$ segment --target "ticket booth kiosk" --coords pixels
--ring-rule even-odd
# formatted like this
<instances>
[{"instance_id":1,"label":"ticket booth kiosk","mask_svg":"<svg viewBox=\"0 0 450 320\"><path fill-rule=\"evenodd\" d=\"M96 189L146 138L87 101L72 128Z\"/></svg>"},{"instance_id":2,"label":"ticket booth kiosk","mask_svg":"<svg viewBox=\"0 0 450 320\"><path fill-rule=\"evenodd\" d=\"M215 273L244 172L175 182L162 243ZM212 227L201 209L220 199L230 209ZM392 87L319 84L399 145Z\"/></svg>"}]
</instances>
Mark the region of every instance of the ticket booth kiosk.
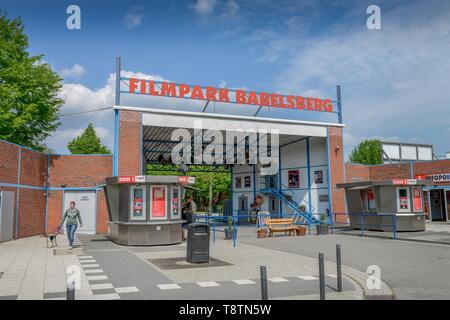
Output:
<instances>
[{"instance_id":1,"label":"ticket booth kiosk","mask_svg":"<svg viewBox=\"0 0 450 320\"><path fill-rule=\"evenodd\" d=\"M106 178L105 192L108 208L111 240L117 243L125 245L162 245L182 243L182 224L187 221L181 219L181 203L184 193L185 186L195 183L195 177L179 176L119 176Z\"/></svg>"},{"instance_id":2,"label":"ticket booth kiosk","mask_svg":"<svg viewBox=\"0 0 450 320\"><path fill-rule=\"evenodd\" d=\"M393 231L393 221L396 222L396 231L425 231L425 211L423 186L433 185L433 180L399 179L393 180L369 181L337 184L337 188L345 188L345 193L350 223L353 228L361 229L363 223L366 230ZM391 217L395 214L395 220Z\"/></svg>"}]
</instances>

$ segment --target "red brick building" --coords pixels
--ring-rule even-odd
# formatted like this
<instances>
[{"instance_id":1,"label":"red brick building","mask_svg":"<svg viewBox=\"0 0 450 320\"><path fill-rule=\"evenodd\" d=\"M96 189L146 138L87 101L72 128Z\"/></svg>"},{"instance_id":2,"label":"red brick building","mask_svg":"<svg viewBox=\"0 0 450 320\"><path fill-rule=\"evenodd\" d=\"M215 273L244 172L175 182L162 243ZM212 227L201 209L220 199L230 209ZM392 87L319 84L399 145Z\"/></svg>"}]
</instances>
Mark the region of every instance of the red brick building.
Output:
<instances>
[{"instance_id":1,"label":"red brick building","mask_svg":"<svg viewBox=\"0 0 450 320\"><path fill-rule=\"evenodd\" d=\"M102 187L97 186L104 182L105 177L112 175L112 155L49 155L4 141L0 141L0 191L13 191L14 197L13 238L19 238L42 234L46 231L55 229L61 221L64 205L75 193L91 195L90 204L95 210L94 222L90 225L88 218L86 227L90 228L95 227L94 233L107 233L107 211Z\"/></svg>"},{"instance_id":2,"label":"red brick building","mask_svg":"<svg viewBox=\"0 0 450 320\"><path fill-rule=\"evenodd\" d=\"M450 217L450 158L430 161L415 161L393 164L374 165L370 166L350 163L345 163L346 172L345 177L347 182L392 179L422 179L426 178L434 181L434 186L425 188L425 208L427 219L431 221L449 221Z\"/></svg>"},{"instance_id":3,"label":"red brick building","mask_svg":"<svg viewBox=\"0 0 450 320\"><path fill-rule=\"evenodd\" d=\"M64 210L73 199L83 210L83 229L78 229L88 233L108 233L108 216L106 202L102 186L106 177L113 176L113 155L55 155L38 152L4 141L0 141L0 191L12 191L14 195L14 213L13 238L19 238L35 235L54 230L60 223ZM287 185L289 176L295 170L300 181L298 186L289 186L291 192L296 192L308 203L312 203L312 212L318 215L326 210L333 212L345 212L344 194L334 186L338 183L344 182L344 172L342 140L343 125L305 122L294 123L280 120L279 126L289 128L280 139L280 146L287 150L281 152L282 161L280 182ZM151 163L156 157L147 151L151 139L166 134L165 140L177 126L174 115L162 110L158 111L154 111L150 115L145 112L120 109L117 152L117 170L119 176L144 175L146 163ZM250 210L250 202L259 191L261 179L256 177L256 170L247 177L242 170L233 169L231 174L235 176L243 175L243 181L251 187L233 190L234 212L243 209ZM269 120L259 119L231 118L195 113L176 115L184 121L190 117L202 117L205 123L212 121L224 121L222 124L243 125L232 121L251 121L258 124ZM246 208L241 208L238 200L241 195L248 196L249 202ZM271 210L289 212L289 207L281 202ZM292 128L298 131L297 135L291 135ZM315 181L314 175L320 173ZM161 144L156 149L162 149Z\"/></svg>"}]
</instances>

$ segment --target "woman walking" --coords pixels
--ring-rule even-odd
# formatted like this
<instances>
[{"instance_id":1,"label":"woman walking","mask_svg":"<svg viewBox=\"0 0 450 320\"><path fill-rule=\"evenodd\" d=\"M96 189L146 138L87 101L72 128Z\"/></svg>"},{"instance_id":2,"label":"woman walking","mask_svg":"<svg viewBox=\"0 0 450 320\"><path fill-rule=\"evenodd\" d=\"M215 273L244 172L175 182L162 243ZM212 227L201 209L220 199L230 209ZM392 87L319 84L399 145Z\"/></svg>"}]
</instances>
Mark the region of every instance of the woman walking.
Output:
<instances>
[{"instance_id":1,"label":"woman walking","mask_svg":"<svg viewBox=\"0 0 450 320\"><path fill-rule=\"evenodd\" d=\"M61 228L64 223L64 222L67 218L66 226L67 234L69 241L69 249L73 249L73 244L75 232L78 226L78 220L80 224L80 227L82 227L82 221L81 216L79 210L75 207L75 203L76 202L72 201L70 203L70 207L66 210L61 223Z\"/></svg>"}]
</instances>

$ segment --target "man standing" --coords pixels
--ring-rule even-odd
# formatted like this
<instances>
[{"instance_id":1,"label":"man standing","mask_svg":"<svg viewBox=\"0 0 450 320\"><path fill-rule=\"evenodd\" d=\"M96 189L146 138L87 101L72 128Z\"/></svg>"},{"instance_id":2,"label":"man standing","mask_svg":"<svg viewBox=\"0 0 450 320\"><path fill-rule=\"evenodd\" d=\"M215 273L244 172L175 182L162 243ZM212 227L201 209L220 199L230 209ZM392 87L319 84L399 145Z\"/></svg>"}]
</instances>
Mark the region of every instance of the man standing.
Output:
<instances>
[{"instance_id":1,"label":"man standing","mask_svg":"<svg viewBox=\"0 0 450 320\"><path fill-rule=\"evenodd\" d=\"M197 209L196 203L194 202L192 197L189 197L188 200L188 208L187 212L188 216L188 223L191 223L193 218L193 215L196 213Z\"/></svg>"}]
</instances>

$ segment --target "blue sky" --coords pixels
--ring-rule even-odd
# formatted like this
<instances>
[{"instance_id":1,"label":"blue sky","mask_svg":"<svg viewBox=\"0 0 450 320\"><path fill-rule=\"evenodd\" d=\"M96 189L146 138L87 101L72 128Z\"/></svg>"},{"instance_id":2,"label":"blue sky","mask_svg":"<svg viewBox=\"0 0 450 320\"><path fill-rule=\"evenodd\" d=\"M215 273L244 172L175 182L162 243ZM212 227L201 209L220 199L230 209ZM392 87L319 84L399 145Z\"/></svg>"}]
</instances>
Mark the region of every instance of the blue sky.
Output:
<instances>
[{"instance_id":1,"label":"blue sky","mask_svg":"<svg viewBox=\"0 0 450 320\"><path fill-rule=\"evenodd\" d=\"M362 139L375 137L385 140L434 144L437 155L449 150L450 126L450 1L327 1L323 0L289 1L246 0L132 1L44 1L0 0L0 9L6 10L10 17L21 16L30 39L31 54L45 54L44 60L52 65L55 71L64 77L63 96L66 101L61 113L80 112L113 104L113 79L115 56L121 55L126 75L134 74L179 82L212 85L334 98L336 83L342 86L345 129L345 150L347 154ZM58 152L67 152L66 143L82 131L89 121L93 122L104 142L112 147L113 125L111 110L62 118L63 124L46 143ZM382 30L368 30L366 26L367 6L377 4L381 7ZM66 8L71 4L77 4L81 9L81 30L67 30L66 25ZM276 116L301 119L305 117L304 113L291 111ZM331 120L320 114L314 114L316 120ZM123 103L148 103L124 98ZM179 107L170 102L172 108Z\"/></svg>"}]
</instances>

